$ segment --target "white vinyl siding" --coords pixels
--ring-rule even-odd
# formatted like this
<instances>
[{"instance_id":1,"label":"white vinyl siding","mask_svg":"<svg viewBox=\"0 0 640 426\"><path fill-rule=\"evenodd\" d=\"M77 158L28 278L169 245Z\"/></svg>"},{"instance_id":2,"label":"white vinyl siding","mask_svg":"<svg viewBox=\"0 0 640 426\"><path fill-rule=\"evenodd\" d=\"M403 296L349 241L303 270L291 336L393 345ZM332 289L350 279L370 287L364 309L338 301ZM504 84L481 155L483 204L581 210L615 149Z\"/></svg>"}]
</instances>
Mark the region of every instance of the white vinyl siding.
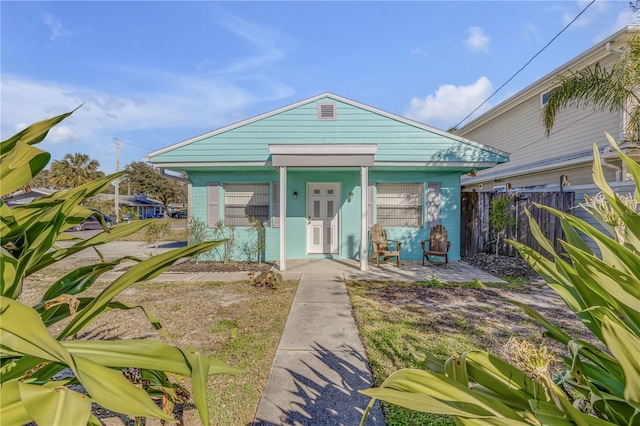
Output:
<instances>
[{"instance_id":1,"label":"white vinyl siding","mask_svg":"<svg viewBox=\"0 0 640 426\"><path fill-rule=\"evenodd\" d=\"M377 222L384 227L422 227L422 212L423 200L422 195L423 189L423 185L419 183L406 183L384 184L378 183L376 200L377 210Z\"/></svg>"},{"instance_id":2,"label":"white vinyl siding","mask_svg":"<svg viewBox=\"0 0 640 426\"><path fill-rule=\"evenodd\" d=\"M583 153L590 155L594 141L601 148L608 146L604 133L608 132L618 141L622 136L622 113L597 110L593 111L590 106L583 108L568 107L559 112L550 135L546 136L540 107L541 95L549 91L550 85L537 92L532 94L525 100L506 109L488 121L473 127L460 129L457 135L482 144L486 144L510 153L510 162L477 173L478 177L488 176L484 190L491 189L497 172L502 171L508 176L517 176L528 168L541 166L558 159L570 160L576 154ZM553 175L552 181L557 181L562 171L557 169L546 172ZM539 185L537 178L527 181L526 186ZM505 182L509 182L509 177L505 177ZM478 184L483 181L474 179Z\"/></svg>"},{"instance_id":3,"label":"white vinyl siding","mask_svg":"<svg viewBox=\"0 0 640 426\"><path fill-rule=\"evenodd\" d=\"M224 201L225 211L225 225L230 226L251 226L249 219L252 217L258 219L264 226L268 226L269 216L269 184L231 184L227 183L224 187L225 191Z\"/></svg>"}]
</instances>

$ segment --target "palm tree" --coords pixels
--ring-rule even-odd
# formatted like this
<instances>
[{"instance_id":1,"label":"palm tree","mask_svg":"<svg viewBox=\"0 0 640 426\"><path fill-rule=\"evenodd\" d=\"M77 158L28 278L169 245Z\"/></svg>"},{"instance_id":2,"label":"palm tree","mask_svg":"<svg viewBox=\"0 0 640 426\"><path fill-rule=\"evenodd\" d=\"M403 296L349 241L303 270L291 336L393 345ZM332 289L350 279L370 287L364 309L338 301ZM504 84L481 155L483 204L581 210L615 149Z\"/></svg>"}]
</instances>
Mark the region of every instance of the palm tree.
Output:
<instances>
[{"instance_id":1,"label":"palm tree","mask_svg":"<svg viewBox=\"0 0 640 426\"><path fill-rule=\"evenodd\" d=\"M608 69L596 63L594 67L574 72L567 76L557 76L558 85L553 89L543 112L543 119L547 136L551 133L558 112L569 105L578 107L590 105L595 110L603 110L608 108L610 112L624 111L626 115L625 139L630 142L640 142L640 43L640 39L634 37L616 62Z\"/></svg>"},{"instance_id":2,"label":"palm tree","mask_svg":"<svg viewBox=\"0 0 640 426\"><path fill-rule=\"evenodd\" d=\"M76 154L66 154L62 160L56 160L52 162L49 173L49 180L56 188L73 188L100 177L104 176L103 172L98 170L99 162L92 159L86 154L74 153Z\"/></svg>"}]
</instances>

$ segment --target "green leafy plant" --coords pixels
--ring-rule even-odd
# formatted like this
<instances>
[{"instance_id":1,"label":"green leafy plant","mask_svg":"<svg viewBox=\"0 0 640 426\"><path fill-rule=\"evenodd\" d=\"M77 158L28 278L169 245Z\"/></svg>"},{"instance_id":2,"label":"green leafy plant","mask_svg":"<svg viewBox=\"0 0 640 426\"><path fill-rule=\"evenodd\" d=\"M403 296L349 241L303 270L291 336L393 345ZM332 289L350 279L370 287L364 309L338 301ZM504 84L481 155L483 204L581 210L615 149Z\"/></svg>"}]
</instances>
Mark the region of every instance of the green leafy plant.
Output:
<instances>
[{"instance_id":1,"label":"green leafy plant","mask_svg":"<svg viewBox=\"0 0 640 426\"><path fill-rule=\"evenodd\" d=\"M199 217L193 216L189 222L188 227L188 243L191 245L198 244L206 241L210 238L210 234L209 229L206 222ZM192 260L198 262L207 258L208 254L206 253L201 253L192 257Z\"/></svg>"},{"instance_id":2,"label":"green leafy plant","mask_svg":"<svg viewBox=\"0 0 640 426\"><path fill-rule=\"evenodd\" d=\"M511 213L511 207L513 203L512 198L507 195L500 195L491 200L488 220L494 235L494 240L495 254L498 255L500 246L505 237L507 229L515 224L515 220Z\"/></svg>"},{"instance_id":3,"label":"green leafy plant","mask_svg":"<svg viewBox=\"0 0 640 426\"><path fill-rule=\"evenodd\" d=\"M598 150L594 147L593 178L606 199L606 209L584 206L600 219L603 211L610 215L615 213L617 229L609 225L607 234L572 215L541 205L559 218L566 236L563 246L566 253L556 253L550 240L545 237L535 220L529 215L532 234L552 259L515 241L509 241L567 304L601 345L573 338L543 315L527 305L512 301L546 329L546 336L566 346L566 354L553 355L544 346L536 347L527 342L513 340L509 346L511 357L509 362L483 351L470 351L442 360L429 353L420 353L415 356L427 368L400 370L390 375L379 388L361 391L372 398L370 406L378 399L419 411L452 415L460 425L636 425L640 420L640 277L640 217L633 203L626 202L609 187L602 171ZM640 166L620 150L608 133L608 139L628 168L636 184L635 200L640 202ZM599 248L600 255L596 255L582 239L581 234L592 240ZM551 368L555 356L562 365L558 373Z\"/></svg>"},{"instance_id":4,"label":"green leafy plant","mask_svg":"<svg viewBox=\"0 0 640 426\"><path fill-rule=\"evenodd\" d=\"M155 220L148 225L145 230L145 242L153 247L151 251L152 255L156 255L159 242L171 232L171 225L170 221L165 219L166 220Z\"/></svg>"},{"instance_id":5,"label":"green leafy plant","mask_svg":"<svg viewBox=\"0 0 640 426\"><path fill-rule=\"evenodd\" d=\"M255 256L258 262L262 262L263 258L263 253L266 247L265 233L265 229L261 220L254 217L250 217L249 220L253 234L253 240L248 243L247 252L250 258L253 256Z\"/></svg>"},{"instance_id":6,"label":"green leafy plant","mask_svg":"<svg viewBox=\"0 0 640 426\"><path fill-rule=\"evenodd\" d=\"M165 253L142 261L128 256L109 261L103 259L98 263L78 268L53 282L36 306L28 306L19 301L25 278L82 250L93 249L99 253L99 246L138 231L150 224L149 220L122 225L109 230L102 216L97 215L105 231L84 241L63 232L95 213L81 205L84 200L101 192L123 173L116 173L35 200L27 205L10 207L0 200L0 416L3 424L101 424L91 411L92 402L113 411L138 418L148 417L174 422L171 414L174 403L185 396L178 376L190 377L194 401L204 425L209 422L206 394L207 379L211 375L236 372L232 368L201 353L195 348L180 349L158 341L148 340L103 341L77 340L76 336L106 310L142 308L155 329L164 332L155 317L140 306L114 301L115 296L132 284L156 277L179 259L213 249L222 243L217 241L203 243ZM67 113L32 125L0 144L0 195L5 196L31 181L48 163L50 155L34 146L45 138L50 129L72 113ZM102 274L112 270L126 259L137 263L93 297L84 295ZM124 377L122 370L139 372L143 385L139 388ZM71 376L60 378L59 373L66 369L71 370ZM62 329L54 335L50 331L56 323ZM85 393L74 390L70 385L81 385ZM72 245L60 246L61 241L71 241ZM153 401L162 398L162 409Z\"/></svg>"},{"instance_id":7,"label":"green leafy plant","mask_svg":"<svg viewBox=\"0 0 640 426\"><path fill-rule=\"evenodd\" d=\"M227 264L232 255L233 251L235 248L237 240L236 239L235 227L230 225L229 226L225 225L222 221L218 221L215 225L213 229L214 238L217 238L223 241L223 245L219 247L216 247L215 251L218 255L220 260L225 264Z\"/></svg>"}]
</instances>

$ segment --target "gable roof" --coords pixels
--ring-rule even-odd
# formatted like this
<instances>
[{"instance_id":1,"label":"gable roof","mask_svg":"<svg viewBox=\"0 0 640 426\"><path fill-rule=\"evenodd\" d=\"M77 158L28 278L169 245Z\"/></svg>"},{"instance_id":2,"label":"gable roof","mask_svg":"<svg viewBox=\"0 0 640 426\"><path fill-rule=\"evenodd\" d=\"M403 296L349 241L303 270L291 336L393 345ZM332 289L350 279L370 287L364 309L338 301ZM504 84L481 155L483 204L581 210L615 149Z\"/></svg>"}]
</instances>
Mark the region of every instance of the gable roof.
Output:
<instances>
[{"instance_id":1,"label":"gable roof","mask_svg":"<svg viewBox=\"0 0 640 426\"><path fill-rule=\"evenodd\" d=\"M261 166L270 165L269 144L321 144L325 145L360 144L377 144L380 148L376 155L376 166L395 165L414 163L418 168L436 164L454 166L462 168L484 168L508 161L508 153L385 111L327 92L186 140L150 153L145 160L163 167L178 169L207 166ZM316 105L331 102L336 104L338 119L329 121L317 119Z\"/></svg>"}]
</instances>

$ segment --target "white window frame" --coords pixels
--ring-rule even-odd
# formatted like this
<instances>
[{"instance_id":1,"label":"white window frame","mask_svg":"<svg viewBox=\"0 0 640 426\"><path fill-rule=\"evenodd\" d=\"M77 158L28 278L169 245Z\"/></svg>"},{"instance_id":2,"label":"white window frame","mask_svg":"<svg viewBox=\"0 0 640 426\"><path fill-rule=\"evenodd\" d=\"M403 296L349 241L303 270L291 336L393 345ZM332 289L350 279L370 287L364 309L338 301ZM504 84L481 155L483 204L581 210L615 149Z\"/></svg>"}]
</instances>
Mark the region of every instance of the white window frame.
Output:
<instances>
[{"instance_id":1,"label":"white window frame","mask_svg":"<svg viewBox=\"0 0 640 426\"><path fill-rule=\"evenodd\" d=\"M555 89L554 87L553 89L546 91L540 94L540 107L541 109L545 107L545 106L548 102L548 99L549 97Z\"/></svg>"},{"instance_id":2,"label":"white window frame","mask_svg":"<svg viewBox=\"0 0 640 426\"><path fill-rule=\"evenodd\" d=\"M423 227L424 220L423 183L377 183L376 188L376 209L377 223L385 227L403 227L418 228ZM411 214L412 210L417 212L417 218L415 214ZM406 214L398 214L404 209ZM393 216L389 214L388 210L393 211Z\"/></svg>"},{"instance_id":3,"label":"white window frame","mask_svg":"<svg viewBox=\"0 0 640 426\"><path fill-rule=\"evenodd\" d=\"M261 219L263 226L269 226L270 214L270 183L234 183L224 183L224 223L226 226L245 227L250 227L249 217L253 216ZM260 209L265 213L257 215L246 214L247 210L252 208ZM245 213L244 217L237 214L232 214L232 209L243 209Z\"/></svg>"}]
</instances>

